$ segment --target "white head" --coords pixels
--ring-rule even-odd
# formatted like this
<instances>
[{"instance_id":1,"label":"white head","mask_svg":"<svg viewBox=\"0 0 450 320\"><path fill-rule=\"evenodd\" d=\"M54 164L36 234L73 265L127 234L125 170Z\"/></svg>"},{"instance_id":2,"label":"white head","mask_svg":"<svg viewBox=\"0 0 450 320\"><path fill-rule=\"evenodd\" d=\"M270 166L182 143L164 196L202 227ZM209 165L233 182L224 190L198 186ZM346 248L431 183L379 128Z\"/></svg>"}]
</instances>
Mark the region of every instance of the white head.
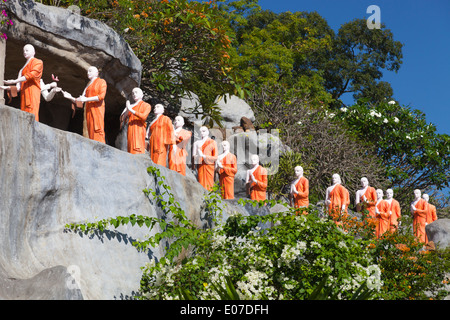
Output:
<instances>
[{"instance_id":1,"label":"white head","mask_svg":"<svg viewBox=\"0 0 450 320\"><path fill-rule=\"evenodd\" d=\"M230 144L229 142L225 140L226 141L222 141L222 144L223 152L229 152L230 148Z\"/></svg>"},{"instance_id":2,"label":"white head","mask_svg":"<svg viewBox=\"0 0 450 320\"><path fill-rule=\"evenodd\" d=\"M132 97L135 102L139 102L137 101L142 100L143 96L143 91L139 88L137 87L132 90Z\"/></svg>"},{"instance_id":3,"label":"white head","mask_svg":"<svg viewBox=\"0 0 450 320\"><path fill-rule=\"evenodd\" d=\"M164 112L164 106L161 104L156 104L154 109L154 113L158 115L161 114L165 113Z\"/></svg>"},{"instance_id":4,"label":"white head","mask_svg":"<svg viewBox=\"0 0 450 320\"><path fill-rule=\"evenodd\" d=\"M417 190L414 190L414 193L415 199L420 199L421 195L421 191L419 189L415 189Z\"/></svg>"},{"instance_id":5,"label":"white head","mask_svg":"<svg viewBox=\"0 0 450 320\"><path fill-rule=\"evenodd\" d=\"M202 138L207 138L209 135L209 130L206 126L202 126L201 128L200 126L200 134Z\"/></svg>"},{"instance_id":6,"label":"white head","mask_svg":"<svg viewBox=\"0 0 450 320\"><path fill-rule=\"evenodd\" d=\"M184 126L185 122L183 117L181 116L176 116L173 122L175 128L179 128Z\"/></svg>"},{"instance_id":7,"label":"white head","mask_svg":"<svg viewBox=\"0 0 450 320\"><path fill-rule=\"evenodd\" d=\"M255 154L251 156L250 161L250 162L252 165L254 167L258 165L259 165L259 156Z\"/></svg>"},{"instance_id":8,"label":"white head","mask_svg":"<svg viewBox=\"0 0 450 320\"><path fill-rule=\"evenodd\" d=\"M429 195L427 194L423 194L422 197L427 203L429 200Z\"/></svg>"},{"instance_id":9,"label":"white head","mask_svg":"<svg viewBox=\"0 0 450 320\"><path fill-rule=\"evenodd\" d=\"M303 168L300 166L296 166L294 169L296 177L302 177L303 175Z\"/></svg>"},{"instance_id":10,"label":"white head","mask_svg":"<svg viewBox=\"0 0 450 320\"><path fill-rule=\"evenodd\" d=\"M99 73L98 69L94 66L92 66L88 68L87 72L87 76L89 80L91 80L98 77Z\"/></svg>"},{"instance_id":11,"label":"white head","mask_svg":"<svg viewBox=\"0 0 450 320\"><path fill-rule=\"evenodd\" d=\"M23 48L23 54L25 58L27 60L34 57L35 55L35 51L34 47L30 44L26 44Z\"/></svg>"},{"instance_id":12,"label":"white head","mask_svg":"<svg viewBox=\"0 0 450 320\"><path fill-rule=\"evenodd\" d=\"M386 192L387 199L393 199L393 197L394 193L392 189L387 189Z\"/></svg>"},{"instance_id":13,"label":"white head","mask_svg":"<svg viewBox=\"0 0 450 320\"><path fill-rule=\"evenodd\" d=\"M378 201L379 200L383 199L383 195L384 195L382 190L380 189L377 189L376 191Z\"/></svg>"},{"instance_id":14,"label":"white head","mask_svg":"<svg viewBox=\"0 0 450 320\"><path fill-rule=\"evenodd\" d=\"M333 174L332 179L333 184L341 184L341 179L339 174Z\"/></svg>"},{"instance_id":15,"label":"white head","mask_svg":"<svg viewBox=\"0 0 450 320\"><path fill-rule=\"evenodd\" d=\"M361 180L361 184L363 188L367 187L369 184L368 179L366 177L362 177Z\"/></svg>"}]
</instances>

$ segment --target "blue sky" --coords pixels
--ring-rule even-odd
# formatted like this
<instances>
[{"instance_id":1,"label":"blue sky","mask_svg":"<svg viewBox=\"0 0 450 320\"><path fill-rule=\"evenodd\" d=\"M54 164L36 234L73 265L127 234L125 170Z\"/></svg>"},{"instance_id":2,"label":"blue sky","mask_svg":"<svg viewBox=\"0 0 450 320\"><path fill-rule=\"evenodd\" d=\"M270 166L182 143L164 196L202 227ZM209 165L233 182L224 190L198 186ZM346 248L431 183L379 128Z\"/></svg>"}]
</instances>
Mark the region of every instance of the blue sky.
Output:
<instances>
[{"instance_id":1,"label":"blue sky","mask_svg":"<svg viewBox=\"0 0 450 320\"><path fill-rule=\"evenodd\" d=\"M403 45L403 63L397 73L385 71L383 80L390 83L394 91L394 98L402 105L406 105L425 112L427 121L436 125L438 133L450 134L450 34L449 30L450 12L450 0L369 0L271 0L259 0L258 2L262 9L267 9L277 13L287 11L294 12L298 11L317 12L326 19L330 27L337 32L340 26L345 23L357 18L369 18L372 13L365 13L370 5L376 5L380 8L381 20L392 32L396 41L400 41ZM344 102L351 104L352 97L345 97Z\"/></svg>"}]
</instances>

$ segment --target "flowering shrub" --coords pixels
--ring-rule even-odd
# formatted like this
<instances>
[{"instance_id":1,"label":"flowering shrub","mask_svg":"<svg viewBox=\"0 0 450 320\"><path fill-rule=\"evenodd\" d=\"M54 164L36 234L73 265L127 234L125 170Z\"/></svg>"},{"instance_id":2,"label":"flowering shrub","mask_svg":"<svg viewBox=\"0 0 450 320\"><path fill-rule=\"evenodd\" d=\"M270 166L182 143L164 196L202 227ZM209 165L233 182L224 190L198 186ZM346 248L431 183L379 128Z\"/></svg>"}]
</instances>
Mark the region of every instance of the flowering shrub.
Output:
<instances>
[{"instance_id":1,"label":"flowering shrub","mask_svg":"<svg viewBox=\"0 0 450 320\"><path fill-rule=\"evenodd\" d=\"M13 25L13 22L9 17L6 9L4 9L4 4L2 3L0 3L0 39L4 39L5 40L7 39L7 35L5 32L8 26ZM2 2L6 2L6 0L2 0Z\"/></svg>"},{"instance_id":2,"label":"flowering shrub","mask_svg":"<svg viewBox=\"0 0 450 320\"><path fill-rule=\"evenodd\" d=\"M376 146L378 156L385 167L386 175L393 187L398 189L396 193L398 199L405 207L410 202L414 189L426 190L434 186L438 189L450 186L448 175L450 168L450 137L445 134L438 134L434 125L426 122L425 115L421 111L398 105L395 101L384 102L377 105L372 105L361 101L353 106L346 108L341 108L332 119L338 123L342 123L360 139L372 146Z\"/></svg>"},{"instance_id":3,"label":"flowering shrub","mask_svg":"<svg viewBox=\"0 0 450 320\"><path fill-rule=\"evenodd\" d=\"M377 268L368 252L364 241L358 241L339 230L333 222L327 219L321 219L313 214L296 216L292 211L261 217L245 217L238 215L232 216L225 225L220 225L204 234L208 239L194 249L195 254L181 264L153 261L145 266L143 279L141 286L143 297L151 299L180 299L179 290L185 288L195 296L205 299L217 299L218 295L212 284L224 283L227 277L231 278L241 299L307 299L322 280L326 279L326 287L333 288L333 294L342 299L348 299L364 284L375 276L373 270ZM371 288L374 293L381 289L382 282L376 278ZM268 229L260 227L263 222L272 226Z\"/></svg>"}]
</instances>

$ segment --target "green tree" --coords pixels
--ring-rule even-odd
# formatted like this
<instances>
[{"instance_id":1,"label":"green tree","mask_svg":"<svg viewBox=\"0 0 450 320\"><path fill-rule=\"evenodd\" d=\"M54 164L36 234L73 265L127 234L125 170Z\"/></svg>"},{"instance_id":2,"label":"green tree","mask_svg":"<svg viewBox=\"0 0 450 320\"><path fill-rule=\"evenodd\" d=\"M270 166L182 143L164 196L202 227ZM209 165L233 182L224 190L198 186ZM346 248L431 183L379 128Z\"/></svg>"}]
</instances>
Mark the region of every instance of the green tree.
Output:
<instances>
[{"instance_id":1,"label":"green tree","mask_svg":"<svg viewBox=\"0 0 450 320\"><path fill-rule=\"evenodd\" d=\"M378 158L382 161L386 176L390 181L392 187L397 189L396 195L406 207L412 198L414 189L419 189L423 192L435 188L439 190L450 187L450 136L443 134L438 134L434 125L426 121L425 114L419 110L399 105L394 101L374 104L361 100L350 108L342 108L336 115L335 120L339 123L344 123L348 129L365 142L375 147Z\"/></svg>"},{"instance_id":2,"label":"green tree","mask_svg":"<svg viewBox=\"0 0 450 320\"><path fill-rule=\"evenodd\" d=\"M382 23L380 29L369 29L366 24L366 20L362 19L355 19L353 21L343 24L336 35L333 40L333 47L327 56L326 63L321 67L324 71L325 84L326 90L332 94L333 99L338 100L344 93L352 93L355 99L365 98L374 103L379 102L392 97L393 91L389 83L380 81L383 75L383 70L398 72L402 61L402 44L398 41L394 40L392 32Z\"/></svg>"}]
</instances>

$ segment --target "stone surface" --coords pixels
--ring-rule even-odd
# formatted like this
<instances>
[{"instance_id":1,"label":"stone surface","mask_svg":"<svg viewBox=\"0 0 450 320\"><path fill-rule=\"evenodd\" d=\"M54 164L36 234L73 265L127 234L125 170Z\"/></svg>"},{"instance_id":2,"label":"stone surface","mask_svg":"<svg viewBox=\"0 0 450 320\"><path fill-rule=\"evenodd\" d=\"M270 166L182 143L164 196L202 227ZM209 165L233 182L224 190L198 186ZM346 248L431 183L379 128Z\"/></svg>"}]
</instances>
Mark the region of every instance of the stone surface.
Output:
<instances>
[{"instance_id":1,"label":"stone surface","mask_svg":"<svg viewBox=\"0 0 450 320\"><path fill-rule=\"evenodd\" d=\"M225 95L227 97L220 97L216 100L217 106L219 109L223 118L222 125L223 128L228 129L241 125L241 118L245 117L252 122L255 121L255 116L250 106L243 100L236 96ZM199 126L209 122L209 117L202 118L202 107L195 93L191 93L180 100L180 110L179 115L183 116L188 121L194 125ZM197 109L197 114L192 111Z\"/></svg>"},{"instance_id":2,"label":"stone surface","mask_svg":"<svg viewBox=\"0 0 450 320\"><path fill-rule=\"evenodd\" d=\"M450 219L437 219L437 220L427 225L425 229L429 240L434 242L437 248L442 249L450 247Z\"/></svg>"},{"instance_id":3,"label":"stone surface","mask_svg":"<svg viewBox=\"0 0 450 320\"><path fill-rule=\"evenodd\" d=\"M23 46L28 43L32 44L36 50L36 57L44 61L44 69L43 80L46 84L52 81L51 74L59 76L59 86L75 96L81 95L88 81L86 73L89 66L96 66L100 72L100 76L106 80L108 84L106 103L105 128L108 144L113 145L119 130L119 117L125 105L126 97L130 94L132 89L140 84L142 66L140 61L122 37L102 22L84 17L63 8L43 5L37 2L29 0L9 0L5 3L11 13L14 24L8 30L8 38L6 48L5 79L15 79L19 71L25 63L22 53ZM72 120L71 104L58 93L50 103L42 99L40 113L40 121L55 128L83 134L83 111L78 111ZM15 98L12 102L7 104L17 108L20 104L20 98Z\"/></svg>"}]
</instances>

